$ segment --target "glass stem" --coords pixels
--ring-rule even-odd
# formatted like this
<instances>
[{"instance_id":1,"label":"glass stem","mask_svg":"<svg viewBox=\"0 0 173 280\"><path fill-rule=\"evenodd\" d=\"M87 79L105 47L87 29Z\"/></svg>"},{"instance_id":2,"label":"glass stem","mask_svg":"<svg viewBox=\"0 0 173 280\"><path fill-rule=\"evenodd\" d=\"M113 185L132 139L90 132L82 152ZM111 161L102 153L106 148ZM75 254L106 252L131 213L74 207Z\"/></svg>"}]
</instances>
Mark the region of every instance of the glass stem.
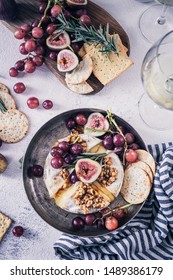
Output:
<instances>
[{"instance_id":1,"label":"glass stem","mask_svg":"<svg viewBox=\"0 0 173 280\"><path fill-rule=\"evenodd\" d=\"M157 18L157 23L161 25L165 24L166 20L166 12L168 8L168 7L165 3L163 6L162 13L158 19Z\"/></svg>"}]
</instances>

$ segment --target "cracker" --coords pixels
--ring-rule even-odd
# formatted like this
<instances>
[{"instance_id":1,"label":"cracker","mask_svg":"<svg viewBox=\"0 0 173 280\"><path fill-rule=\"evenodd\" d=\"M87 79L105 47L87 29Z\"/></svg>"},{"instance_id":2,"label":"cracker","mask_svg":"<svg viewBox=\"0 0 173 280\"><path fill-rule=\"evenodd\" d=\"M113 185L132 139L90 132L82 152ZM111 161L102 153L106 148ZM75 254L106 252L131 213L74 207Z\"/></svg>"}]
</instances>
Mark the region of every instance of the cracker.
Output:
<instances>
[{"instance_id":1,"label":"cracker","mask_svg":"<svg viewBox=\"0 0 173 280\"><path fill-rule=\"evenodd\" d=\"M94 89L86 82L79 84L74 85L76 84L69 84L67 83L68 88L72 91L79 94L88 94L94 91Z\"/></svg>"},{"instance_id":2,"label":"cracker","mask_svg":"<svg viewBox=\"0 0 173 280\"><path fill-rule=\"evenodd\" d=\"M139 204L145 201L149 195L151 187L151 184L150 179L147 173L141 168L136 167L132 166L130 166L125 169L123 185L122 184L121 193L122 197L129 203L134 204Z\"/></svg>"},{"instance_id":3,"label":"cracker","mask_svg":"<svg viewBox=\"0 0 173 280\"><path fill-rule=\"evenodd\" d=\"M18 142L24 138L28 130L29 126L28 120L25 114L15 109L11 110L8 110L8 111L4 113L0 112L0 139L4 142L10 143L14 143Z\"/></svg>"},{"instance_id":4,"label":"cracker","mask_svg":"<svg viewBox=\"0 0 173 280\"><path fill-rule=\"evenodd\" d=\"M153 183L153 173L149 165L146 163L142 161L139 160L136 162L128 164L128 167L131 166L140 168L144 170L148 175L150 179L151 183Z\"/></svg>"},{"instance_id":5,"label":"cracker","mask_svg":"<svg viewBox=\"0 0 173 280\"><path fill-rule=\"evenodd\" d=\"M70 73L66 73L66 76L65 81L69 84L80 84L85 82L89 78L92 73L93 69L93 64L92 60L89 56L85 55L83 59L75 69Z\"/></svg>"},{"instance_id":6,"label":"cracker","mask_svg":"<svg viewBox=\"0 0 173 280\"><path fill-rule=\"evenodd\" d=\"M154 159L150 153L144 150L139 150L141 149L137 150L136 150L138 154L138 160L142 161L149 165L153 173L153 177L155 174L156 168L156 164Z\"/></svg>"},{"instance_id":7,"label":"cracker","mask_svg":"<svg viewBox=\"0 0 173 280\"><path fill-rule=\"evenodd\" d=\"M93 62L93 73L98 80L104 85L106 85L116 78L131 66L133 63L126 53L127 51L126 47L124 47L121 41L119 36L117 34L113 35L115 40L117 41L118 55L113 52L112 52L107 55L101 52L102 48L99 44L96 48L93 44L89 44L91 45L85 43L84 46L85 50L87 53L91 58Z\"/></svg>"},{"instance_id":8,"label":"cracker","mask_svg":"<svg viewBox=\"0 0 173 280\"><path fill-rule=\"evenodd\" d=\"M0 84L0 91L2 91L10 94L10 91L7 86L1 83Z\"/></svg>"},{"instance_id":9,"label":"cracker","mask_svg":"<svg viewBox=\"0 0 173 280\"><path fill-rule=\"evenodd\" d=\"M8 109L16 109L16 104L14 98L8 93L4 91L0 90L0 101L1 99L4 104L7 110Z\"/></svg>"},{"instance_id":10,"label":"cracker","mask_svg":"<svg viewBox=\"0 0 173 280\"><path fill-rule=\"evenodd\" d=\"M12 223L12 220L11 219L0 212L0 241L2 240L9 228Z\"/></svg>"}]
</instances>

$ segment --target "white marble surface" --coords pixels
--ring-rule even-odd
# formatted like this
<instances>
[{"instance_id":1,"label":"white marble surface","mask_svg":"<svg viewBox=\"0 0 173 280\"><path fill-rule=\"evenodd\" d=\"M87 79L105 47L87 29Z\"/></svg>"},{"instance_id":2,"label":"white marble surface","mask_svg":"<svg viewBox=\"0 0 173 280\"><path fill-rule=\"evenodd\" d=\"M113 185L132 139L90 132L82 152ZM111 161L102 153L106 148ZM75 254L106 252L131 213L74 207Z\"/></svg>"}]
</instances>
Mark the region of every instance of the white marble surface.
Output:
<instances>
[{"instance_id":1,"label":"white marble surface","mask_svg":"<svg viewBox=\"0 0 173 280\"><path fill-rule=\"evenodd\" d=\"M31 139L38 129L47 121L61 112L76 108L88 107L105 109L112 108L112 111L130 123L142 136L146 144L151 143L158 143L171 141L173 137L173 131L159 132L148 128L141 120L139 116L137 104L140 97L144 90L140 78L140 69L143 58L150 46L142 37L138 28L138 19L143 10L147 8L149 4L140 3L134 0L94 0L114 16L124 28L129 36L131 44L131 58L134 62L134 66L105 88L98 94L94 96L80 96L70 92L62 85L58 81L53 74L49 72L45 66L39 69L33 74L28 74L18 78L10 78L8 74L9 69L20 57L18 50L20 42L14 39L13 34L0 23L0 81L8 85L14 95L19 109L25 112L29 118L31 126L28 135L24 140L17 144L9 145L5 144L0 148L0 152L8 158L9 164L8 168L5 173L0 175L0 210L8 215L15 221L13 225L22 225L25 229L25 234L20 238L13 237L11 229L0 244L0 259L56 259L53 249L53 244L59 237L61 233L44 222L33 209L28 200L24 190L22 179L22 174L19 163L19 159L23 156L28 145ZM26 100L32 96L37 96L42 101L49 98L54 102L54 109L47 111L41 108L34 110L27 109ZM12 89L15 82L20 81L25 83L27 88L26 93L19 95L14 94Z\"/></svg>"}]
</instances>

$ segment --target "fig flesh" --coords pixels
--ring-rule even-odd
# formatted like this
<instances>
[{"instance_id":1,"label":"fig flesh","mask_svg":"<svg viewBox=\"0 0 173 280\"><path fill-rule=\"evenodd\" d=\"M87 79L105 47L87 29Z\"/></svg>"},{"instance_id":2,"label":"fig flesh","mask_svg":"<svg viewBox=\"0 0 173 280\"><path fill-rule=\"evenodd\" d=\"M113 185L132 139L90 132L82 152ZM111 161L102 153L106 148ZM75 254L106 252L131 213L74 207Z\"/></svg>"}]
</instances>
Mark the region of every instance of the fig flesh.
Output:
<instances>
[{"instance_id":1,"label":"fig flesh","mask_svg":"<svg viewBox=\"0 0 173 280\"><path fill-rule=\"evenodd\" d=\"M61 51L60 51L57 58L57 67L60 72L67 72L71 71L76 68L79 62L78 57L71 51L66 49Z\"/></svg>"},{"instance_id":2,"label":"fig flesh","mask_svg":"<svg viewBox=\"0 0 173 280\"><path fill-rule=\"evenodd\" d=\"M0 155L0 174L4 172L6 169L8 165L7 159L1 154Z\"/></svg>"},{"instance_id":3,"label":"fig flesh","mask_svg":"<svg viewBox=\"0 0 173 280\"><path fill-rule=\"evenodd\" d=\"M59 30L54 31L48 38L47 37L46 43L49 48L49 49L54 50L61 50L67 48L70 44L71 43L70 38L67 32L63 31L65 32L59 32Z\"/></svg>"},{"instance_id":4,"label":"fig flesh","mask_svg":"<svg viewBox=\"0 0 173 280\"><path fill-rule=\"evenodd\" d=\"M66 0L66 3L69 7L74 8L80 8L85 6L89 3L88 2L87 0Z\"/></svg>"},{"instance_id":5,"label":"fig flesh","mask_svg":"<svg viewBox=\"0 0 173 280\"><path fill-rule=\"evenodd\" d=\"M93 136L101 136L105 134L109 128L109 123L105 117L100 113L92 113L89 117L87 123L84 128L84 132Z\"/></svg>"},{"instance_id":6,"label":"fig flesh","mask_svg":"<svg viewBox=\"0 0 173 280\"><path fill-rule=\"evenodd\" d=\"M88 159L80 159L76 164L75 169L78 179L84 183L91 183L95 181L96 181L100 174L102 169L99 163L93 160L86 158Z\"/></svg>"}]
</instances>

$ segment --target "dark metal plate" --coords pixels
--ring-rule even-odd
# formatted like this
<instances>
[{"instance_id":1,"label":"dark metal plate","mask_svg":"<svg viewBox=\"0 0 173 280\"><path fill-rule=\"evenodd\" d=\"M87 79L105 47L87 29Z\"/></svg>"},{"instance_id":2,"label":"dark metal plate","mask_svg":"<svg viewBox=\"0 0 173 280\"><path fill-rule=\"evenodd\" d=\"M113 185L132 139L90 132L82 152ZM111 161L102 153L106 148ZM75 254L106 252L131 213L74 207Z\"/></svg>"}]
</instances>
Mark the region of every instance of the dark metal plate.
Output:
<instances>
[{"instance_id":1,"label":"dark metal plate","mask_svg":"<svg viewBox=\"0 0 173 280\"><path fill-rule=\"evenodd\" d=\"M66 136L70 133L69 132L66 127L66 121L69 117L74 116L80 112L88 115L94 112L99 112L106 115L106 112L101 110L95 109L78 109L76 110L72 110L61 114L53 118L40 128L31 141L27 149L24 160L23 167L23 176L24 186L29 200L33 207L40 216L49 224L59 230L66 233L79 236L96 236L103 235L108 233L108 231L103 229L99 230L94 226L85 226L84 229L76 231L73 228L71 223L72 219L76 216L76 214L70 213L60 208L55 204L53 199L50 199L47 189L42 178L28 178L28 168L34 164L38 164L44 167L45 160L50 150L53 145L57 140ZM122 119L115 115L116 120L118 124L124 126L126 129L134 134L141 149L147 149L142 139L136 131L126 122ZM132 219L139 211L142 208L143 204L135 205L130 207L125 217L121 220L119 228L123 226ZM127 204L120 195L119 195L114 202L112 202L111 206L122 205Z\"/></svg>"}]
</instances>

